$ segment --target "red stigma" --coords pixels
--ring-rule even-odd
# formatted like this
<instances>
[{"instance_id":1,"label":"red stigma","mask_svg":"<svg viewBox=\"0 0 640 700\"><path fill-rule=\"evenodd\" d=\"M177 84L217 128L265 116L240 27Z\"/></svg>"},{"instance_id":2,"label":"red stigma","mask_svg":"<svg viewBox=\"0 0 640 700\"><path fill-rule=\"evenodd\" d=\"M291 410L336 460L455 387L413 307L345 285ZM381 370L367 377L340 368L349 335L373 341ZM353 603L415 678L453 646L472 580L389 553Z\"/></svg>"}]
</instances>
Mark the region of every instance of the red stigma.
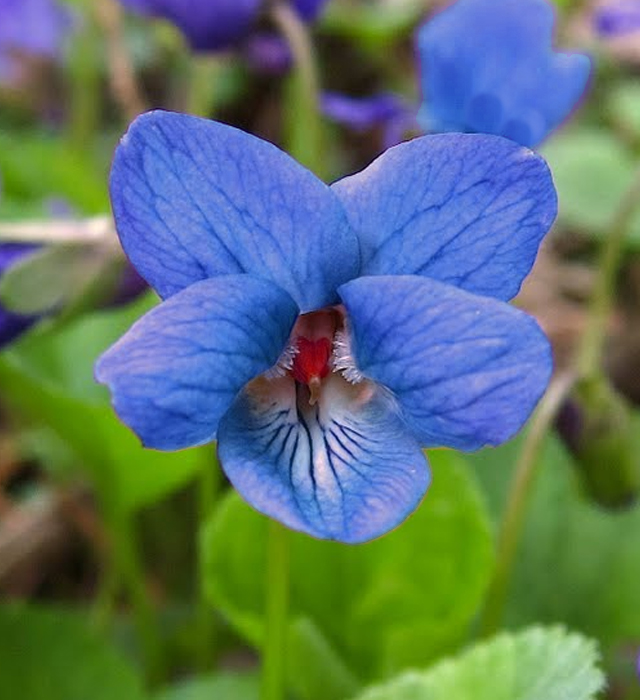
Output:
<instances>
[{"instance_id":1,"label":"red stigma","mask_svg":"<svg viewBox=\"0 0 640 700\"><path fill-rule=\"evenodd\" d=\"M304 384L309 385L312 380L324 379L330 372L329 362L332 348L330 339L326 337L322 337L316 340L310 340L299 335L295 340L297 353L294 358L291 370L292 375L296 381Z\"/></svg>"}]
</instances>

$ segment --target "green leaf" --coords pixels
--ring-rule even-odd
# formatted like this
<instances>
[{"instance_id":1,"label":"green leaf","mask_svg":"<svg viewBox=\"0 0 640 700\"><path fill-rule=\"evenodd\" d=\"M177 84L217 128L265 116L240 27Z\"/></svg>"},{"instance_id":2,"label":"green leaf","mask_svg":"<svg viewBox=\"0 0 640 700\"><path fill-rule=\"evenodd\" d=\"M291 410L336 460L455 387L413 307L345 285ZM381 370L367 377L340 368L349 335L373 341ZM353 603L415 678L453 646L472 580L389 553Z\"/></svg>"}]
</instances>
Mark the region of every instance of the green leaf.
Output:
<instances>
[{"instance_id":1,"label":"green leaf","mask_svg":"<svg viewBox=\"0 0 640 700\"><path fill-rule=\"evenodd\" d=\"M115 647L88 625L86 613L77 613L61 608L45 608L23 605L0 605L0 672L2 697L29 700L140 700L145 697L140 678Z\"/></svg>"},{"instance_id":2,"label":"green leaf","mask_svg":"<svg viewBox=\"0 0 640 700\"><path fill-rule=\"evenodd\" d=\"M342 660L343 668L363 679L375 678L415 664L424 664L458 644L484 593L492 563L492 541L487 517L472 476L461 457L447 451L432 452L433 484L423 504L409 520L393 532L373 542L358 547L319 541L300 534L292 533L291 578L291 615L307 619L324 639L322 643ZM216 515L202 532L205 582L210 599L249 641L259 647L264 635L263 604L265 593L263 578L255 573L265 571L266 519L245 505L234 492L223 501Z\"/></svg>"},{"instance_id":3,"label":"green leaf","mask_svg":"<svg viewBox=\"0 0 640 700\"><path fill-rule=\"evenodd\" d=\"M174 453L165 453L143 449L137 437L119 421L109 403L108 391L93 380L93 365L98 355L123 334L137 317L155 302L150 295L126 308L92 314L53 333L42 335L30 335L0 357L0 382L4 397L31 420L49 426L70 446L85 468L90 472L103 496L116 499L119 506L127 510L132 510L156 501L188 481L203 468L211 468L210 448L206 447Z\"/></svg>"},{"instance_id":4,"label":"green leaf","mask_svg":"<svg viewBox=\"0 0 640 700\"><path fill-rule=\"evenodd\" d=\"M259 700L259 686L258 677L254 674L240 674L222 673L204 677L199 677L178 683L155 694L153 700Z\"/></svg>"},{"instance_id":5,"label":"green leaf","mask_svg":"<svg viewBox=\"0 0 640 700\"><path fill-rule=\"evenodd\" d=\"M558 440L549 437L539 458L538 472L529 506L508 602L506 619L509 624L520 626L537 622L562 622L597 639L606 647L624 642L637 642L640 618L640 505L623 512L604 511L585 498L568 454ZM503 506L511 473L521 446L522 437L494 450L488 450L468 456L484 485L497 518ZM640 451L640 432L638 432L636 449Z\"/></svg>"},{"instance_id":6,"label":"green leaf","mask_svg":"<svg viewBox=\"0 0 640 700\"><path fill-rule=\"evenodd\" d=\"M564 224L590 235L605 237L608 233L608 227L625 192L632 182L634 171L634 158L610 133L596 129L582 128L562 133L544 146L542 152L551 167L559 198L559 217ZM640 247L640 210L632 223L628 241L631 246Z\"/></svg>"},{"instance_id":7,"label":"green leaf","mask_svg":"<svg viewBox=\"0 0 640 700\"><path fill-rule=\"evenodd\" d=\"M595 643L576 634L569 634L561 628L541 628L537 627L515 634L502 634L473 648L453 659L444 661L424 672L410 672L380 686L369 689L358 696L356 700L592 700L604 684L604 677L596 665L598 658Z\"/></svg>"},{"instance_id":8,"label":"green leaf","mask_svg":"<svg viewBox=\"0 0 640 700\"><path fill-rule=\"evenodd\" d=\"M18 133L0 129L0 169L3 175L3 188L11 197L29 200L60 197L82 213L103 213L109 209L109 203L107 187L108 157L104 157L104 162L99 162L90 151L81 152L70 149L66 141L49 134L24 131Z\"/></svg>"},{"instance_id":9,"label":"green leaf","mask_svg":"<svg viewBox=\"0 0 640 700\"><path fill-rule=\"evenodd\" d=\"M287 651L287 660L290 675L297 697L303 700L324 700L328 698L346 698L356 692L359 686L358 680L345 664L338 654L315 624L309 618L296 618L290 627Z\"/></svg>"}]
</instances>

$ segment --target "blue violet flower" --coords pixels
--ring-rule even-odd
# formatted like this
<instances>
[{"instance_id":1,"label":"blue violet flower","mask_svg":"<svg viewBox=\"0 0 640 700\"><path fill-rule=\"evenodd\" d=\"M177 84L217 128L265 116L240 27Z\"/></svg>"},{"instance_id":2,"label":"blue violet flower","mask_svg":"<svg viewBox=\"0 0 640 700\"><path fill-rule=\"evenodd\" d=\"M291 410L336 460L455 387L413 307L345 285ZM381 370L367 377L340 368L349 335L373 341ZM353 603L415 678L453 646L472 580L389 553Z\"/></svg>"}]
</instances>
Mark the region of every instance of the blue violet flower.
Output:
<instances>
[{"instance_id":1,"label":"blue violet flower","mask_svg":"<svg viewBox=\"0 0 640 700\"><path fill-rule=\"evenodd\" d=\"M422 447L445 446L467 451L504 442L520 429L544 391L551 373L551 347L534 319L507 303L518 291L535 258L540 241L555 219L557 200L549 171L542 158L512 142L496 136L453 134L420 137L390 149L365 170L328 186L273 145L229 126L184 115L156 111L138 117L116 151L110 185L115 220L124 250L138 271L164 299L96 362L96 378L110 387L116 412L150 449L177 450L217 440L221 465L233 485L251 506L291 527L317 537L355 543L372 539L395 527L417 507L431 479Z\"/></svg>"},{"instance_id":2,"label":"blue violet flower","mask_svg":"<svg viewBox=\"0 0 640 700\"><path fill-rule=\"evenodd\" d=\"M247 39L255 28L265 7L264 0L120 0L123 5L142 14L165 19L172 23L182 31L193 50L202 52L228 49ZM326 0L293 0L292 4L302 19L309 22L315 19Z\"/></svg>"},{"instance_id":3,"label":"blue violet flower","mask_svg":"<svg viewBox=\"0 0 640 700\"><path fill-rule=\"evenodd\" d=\"M10 83L19 79L20 73L19 57L23 54L56 60L60 55L66 38L72 28L72 16L69 10L54 0L1 0L0 5L0 81Z\"/></svg>"},{"instance_id":4,"label":"blue violet flower","mask_svg":"<svg viewBox=\"0 0 640 700\"><path fill-rule=\"evenodd\" d=\"M591 68L590 58L574 53L560 53L551 49L555 11L546 0L459 0L429 20L418 32L417 43L421 65L424 102L418 117L426 131L460 131L502 135L528 147L535 147L567 117L585 91Z\"/></svg>"}]
</instances>

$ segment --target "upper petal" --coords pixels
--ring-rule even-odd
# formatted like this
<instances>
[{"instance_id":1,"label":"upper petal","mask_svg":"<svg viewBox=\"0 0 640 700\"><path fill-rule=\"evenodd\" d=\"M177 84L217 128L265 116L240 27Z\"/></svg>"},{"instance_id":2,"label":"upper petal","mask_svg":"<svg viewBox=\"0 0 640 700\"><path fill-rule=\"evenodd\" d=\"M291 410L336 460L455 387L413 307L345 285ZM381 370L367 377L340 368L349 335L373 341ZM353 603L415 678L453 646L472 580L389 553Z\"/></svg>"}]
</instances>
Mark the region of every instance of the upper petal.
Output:
<instances>
[{"instance_id":1,"label":"upper petal","mask_svg":"<svg viewBox=\"0 0 640 700\"><path fill-rule=\"evenodd\" d=\"M387 387L397 396L407 421L423 446L446 446L473 451L485 445L496 445L510 438L525 422L546 388L551 373L552 363L549 343L532 317L502 302L477 296L435 281L413 276L396 277L364 277L345 284L340 289L350 323L356 365L362 374Z\"/></svg>"},{"instance_id":2,"label":"upper petal","mask_svg":"<svg viewBox=\"0 0 640 700\"><path fill-rule=\"evenodd\" d=\"M122 420L138 434L145 446L163 450L174 450L208 442L214 439L220 419L244 384L276 363L285 345L298 313L297 307L289 295L271 282L245 275L234 275L198 282L151 310L99 359L96 365L96 378L110 387L115 409Z\"/></svg>"},{"instance_id":3,"label":"upper petal","mask_svg":"<svg viewBox=\"0 0 640 700\"><path fill-rule=\"evenodd\" d=\"M471 131L503 135L530 147L535 146L568 115L585 89L591 66L588 57L578 54L567 55L558 62L551 46L555 12L547 0L458 0L425 23L417 37L425 102L420 113L426 128L438 131Z\"/></svg>"},{"instance_id":4,"label":"upper petal","mask_svg":"<svg viewBox=\"0 0 640 700\"><path fill-rule=\"evenodd\" d=\"M225 274L250 273L273 281L288 292L304 312L336 302L336 287L356 274L359 259L358 244L338 199L324 183L273 145L230 126L185 115L156 111L141 116L135 121L117 149L111 176L111 193L117 228L125 251L140 273L165 298L198 280Z\"/></svg>"},{"instance_id":5,"label":"upper petal","mask_svg":"<svg viewBox=\"0 0 640 700\"><path fill-rule=\"evenodd\" d=\"M424 456L398 414L394 399L383 390L368 381L353 386L334 373L324 384L319 402L311 407L307 388L286 377L276 380L257 379L241 393L220 423L218 449L222 466L235 488L253 507L293 528L317 537L355 543L375 538L396 526L418 505L429 483L429 474Z\"/></svg>"},{"instance_id":6,"label":"upper petal","mask_svg":"<svg viewBox=\"0 0 640 700\"><path fill-rule=\"evenodd\" d=\"M361 238L362 274L410 274L425 275L479 294L510 300L517 293L536 256L540 241L554 221L557 210L557 199L550 172L542 158L510 141L495 136L448 134L417 138L388 150L362 172L339 181L332 186L342 200L353 228Z\"/></svg>"}]
</instances>

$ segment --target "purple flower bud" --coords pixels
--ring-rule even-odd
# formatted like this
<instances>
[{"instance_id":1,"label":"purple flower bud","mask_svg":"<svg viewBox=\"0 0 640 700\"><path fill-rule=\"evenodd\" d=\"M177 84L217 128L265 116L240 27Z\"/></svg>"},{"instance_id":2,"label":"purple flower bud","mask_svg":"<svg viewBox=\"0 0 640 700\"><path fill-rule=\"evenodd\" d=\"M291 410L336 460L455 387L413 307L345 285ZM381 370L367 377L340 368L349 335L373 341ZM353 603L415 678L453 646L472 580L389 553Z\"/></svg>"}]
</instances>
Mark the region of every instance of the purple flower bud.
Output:
<instances>
[{"instance_id":1,"label":"purple flower bud","mask_svg":"<svg viewBox=\"0 0 640 700\"><path fill-rule=\"evenodd\" d=\"M608 38L640 30L640 0L616 0L598 8L594 11L593 18L594 25L598 34L603 37Z\"/></svg>"},{"instance_id":2,"label":"purple flower bud","mask_svg":"<svg viewBox=\"0 0 640 700\"><path fill-rule=\"evenodd\" d=\"M66 39L72 27L72 16L68 9L59 4L54 0L1 0L0 5L0 81L10 82L19 78L19 67L15 56L21 53L54 60L59 57Z\"/></svg>"},{"instance_id":3,"label":"purple flower bud","mask_svg":"<svg viewBox=\"0 0 640 700\"><path fill-rule=\"evenodd\" d=\"M392 93L380 93L367 97L353 97L333 92L326 92L322 95L321 104L322 113L337 123L348 127L355 131L366 131L380 126L383 130L383 148L387 149L401 142L406 132L410 130L419 128L416 119L416 110L398 96Z\"/></svg>"},{"instance_id":4,"label":"purple flower bud","mask_svg":"<svg viewBox=\"0 0 640 700\"><path fill-rule=\"evenodd\" d=\"M280 36L271 33L259 32L250 37L245 47L245 57L249 64L258 72L271 75L277 75L283 73L289 68L292 58L291 53L287 44Z\"/></svg>"}]
</instances>

